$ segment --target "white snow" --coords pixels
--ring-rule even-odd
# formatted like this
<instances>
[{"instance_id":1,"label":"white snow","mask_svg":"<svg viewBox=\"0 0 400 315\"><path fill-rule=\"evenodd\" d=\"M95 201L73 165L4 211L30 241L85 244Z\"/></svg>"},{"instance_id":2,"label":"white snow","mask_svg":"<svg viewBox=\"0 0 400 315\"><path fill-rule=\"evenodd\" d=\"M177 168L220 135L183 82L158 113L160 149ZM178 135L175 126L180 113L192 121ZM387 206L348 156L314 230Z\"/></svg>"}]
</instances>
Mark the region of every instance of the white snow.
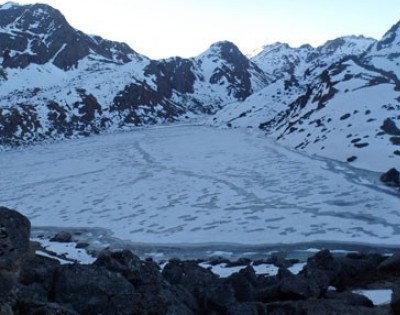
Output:
<instances>
[{"instance_id":1,"label":"white snow","mask_svg":"<svg viewBox=\"0 0 400 315\"><path fill-rule=\"evenodd\" d=\"M361 173L331 161L315 159L287 150L273 143L257 132L243 129L226 130L195 126L178 126L167 128L144 128L128 133L105 135L50 145L43 145L0 153L0 164L8 167L0 168L0 204L19 210L31 219L33 226L105 228L110 230L114 237L135 243L154 244L276 244L323 241L376 244L380 246L398 245L400 238L397 224L400 214L397 197L374 187L379 185L373 174Z\"/></svg>"},{"instance_id":2,"label":"white snow","mask_svg":"<svg viewBox=\"0 0 400 315\"><path fill-rule=\"evenodd\" d=\"M0 10L8 10L12 8L14 6L19 6L19 4L15 2L9 1L8 2L4 3L6 4L0 5Z\"/></svg>"},{"instance_id":3,"label":"white snow","mask_svg":"<svg viewBox=\"0 0 400 315\"><path fill-rule=\"evenodd\" d=\"M380 289L376 290L357 290L353 292L355 293L366 296L368 298L372 301L374 305L382 305L389 304L391 300L392 290L388 289Z\"/></svg>"},{"instance_id":4,"label":"white snow","mask_svg":"<svg viewBox=\"0 0 400 315\"><path fill-rule=\"evenodd\" d=\"M222 277L228 277L234 273L246 268L246 266L227 267L226 263L215 265L213 266L207 263L200 263L199 265L204 268L209 269L214 273ZM271 264L262 264L255 266L251 265L257 275L266 275L273 276L277 275L279 268ZM304 267L305 263L298 263L287 269L294 274L298 274Z\"/></svg>"},{"instance_id":5,"label":"white snow","mask_svg":"<svg viewBox=\"0 0 400 315\"><path fill-rule=\"evenodd\" d=\"M200 263L199 265L204 268L209 269L214 273L218 275L223 278L227 277L241 270L246 268L246 266L227 267L227 264L223 264L215 265L213 266L207 263ZM278 268L273 265L267 264L263 264L256 266L252 266L256 273L257 274L264 274L272 276L276 275L278 271Z\"/></svg>"},{"instance_id":6,"label":"white snow","mask_svg":"<svg viewBox=\"0 0 400 315\"><path fill-rule=\"evenodd\" d=\"M39 242L46 251L41 250L37 250L35 254L42 256L58 260L63 264L68 264L76 262L83 264L90 264L94 262L96 258L89 255L85 249L76 248L76 243L74 242L62 243L49 241L48 239L38 238L33 238L30 240L34 241ZM50 253L55 253L58 255L53 255ZM67 259L63 259L64 256Z\"/></svg>"}]
</instances>

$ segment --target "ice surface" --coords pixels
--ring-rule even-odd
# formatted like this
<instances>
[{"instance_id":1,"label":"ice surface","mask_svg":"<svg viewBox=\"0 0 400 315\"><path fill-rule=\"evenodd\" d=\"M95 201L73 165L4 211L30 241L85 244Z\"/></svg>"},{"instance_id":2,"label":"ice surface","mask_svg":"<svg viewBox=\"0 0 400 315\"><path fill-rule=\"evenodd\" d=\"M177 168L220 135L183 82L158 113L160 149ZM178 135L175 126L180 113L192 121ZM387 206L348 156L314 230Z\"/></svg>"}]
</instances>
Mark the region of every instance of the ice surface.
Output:
<instances>
[{"instance_id":1,"label":"ice surface","mask_svg":"<svg viewBox=\"0 0 400 315\"><path fill-rule=\"evenodd\" d=\"M379 245L398 245L400 241L398 196L382 189L376 178L377 174L358 171L333 161L317 159L293 152L275 144L256 131L243 129L228 130L197 126L179 126L166 128L144 128L132 132L104 135L49 145L42 145L0 153L0 204L19 210L30 218L34 227L77 227L109 229L116 238L147 244L246 244L250 245L294 243L320 241L359 243Z\"/></svg>"}]
</instances>

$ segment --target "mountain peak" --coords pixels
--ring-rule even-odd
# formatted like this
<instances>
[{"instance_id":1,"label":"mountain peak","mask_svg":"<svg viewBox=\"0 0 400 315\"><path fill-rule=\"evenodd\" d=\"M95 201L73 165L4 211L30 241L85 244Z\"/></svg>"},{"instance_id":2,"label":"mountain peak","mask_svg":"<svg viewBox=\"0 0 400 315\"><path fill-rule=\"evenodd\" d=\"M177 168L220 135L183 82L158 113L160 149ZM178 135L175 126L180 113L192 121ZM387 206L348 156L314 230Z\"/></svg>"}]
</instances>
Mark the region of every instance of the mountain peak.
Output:
<instances>
[{"instance_id":1,"label":"mountain peak","mask_svg":"<svg viewBox=\"0 0 400 315\"><path fill-rule=\"evenodd\" d=\"M8 2L7 2L2 5L0 5L0 10L7 10L11 8L11 7L20 6L19 4L15 2L10 1Z\"/></svg>"},{"instance_id":2,"label":"mountain peak","mask_svg":"<svg viewBox=\"0 0 400 315\"><path fill-rule=\"evenodd\" d=\"M62 27L70 27L64 16L56 9L48 5L44 4L21 5L10 2L3 5L0 9L0 26L10 33L27 32L35 34L39 34L48 33Z\"/></svg>"},{"instance_id":3,"label":"mountain peak","mask_svg":"<svg viewBox=\"0 0 400 315\"><path fill-rule=\"evenodd\" d=\"M134 58L143 59L126 44L104 40L99 37L89 36L73 28L67 21L60 11L46 4L18 5L8 3L0 7L0 34L1 38L0 45L0 61L4 67L17 68L25 68L31 64L44 64L51 62L60 69L67 70L77 67L80 61L91 56L93 60L106 60L113 63L122 64L129 62Z\"/></svg>"},{"instance_id":4,"label":"mountain peak","mask_svg":"<svg viewBox=\"0 0 400 315\"><path fill-rule=\"evenodd\" d=\"M257 56L261 54L267 54L272 51L278 51L281 49L290 49L290 48L289 44L279 42L275 42L275 43L265 45L252 51L248 56L250 58L256 57Z\"/></svg>"},{"instance_id":5,"label":"mountain peak","mask_svg":"<svg viewBox=\"0 0 400 315\"><path fill-rule=\"evenodd\" d=\"M214 53L222 56L224 54L233 54L237 55L238 54L242 55L242 54L238 47L233 43L229 41L220 41L215 43L214 43L210 46L209 50Z\"/></svg>"},{"instance_id":6,"label":"mountain peak","mask_svg":"<svg viewBox=\"0 0 400 315\"><path fill-rule=\"evenodd\" d=\"M378 51L383 49L388 48L397 43L400 43L400 21L394 25L387 31L383 37L377 44L376 48Z\"/></svg>"},{"instance_id":7,"label":"mountain peak","mask_svg":"<svg viewBox=\"0 0 400 315\"><path fill-rule=\"evenodd\" d=\"M237 46L233 43L229 41L221 41L214 43L210 46L208 50L200 54L198 58L204 57L211 58L216 58L230 62L230 63L234 63L238 61L246 63L247 59Z\"/></svg>"},{"instance_id":8,"label":"mountain peak","mask_svg":"<svg viewBox=\"0 0 400 315\"><path fill-rule=\"evenodd\" d=\"M325 43L317 48L321 53L328 55L360 55L373 45L377 41L374 39L365 37L361 35L359 36L351 35L349 36L339 37L333 40L329 40Z\"/></svg>"}]
</instances>

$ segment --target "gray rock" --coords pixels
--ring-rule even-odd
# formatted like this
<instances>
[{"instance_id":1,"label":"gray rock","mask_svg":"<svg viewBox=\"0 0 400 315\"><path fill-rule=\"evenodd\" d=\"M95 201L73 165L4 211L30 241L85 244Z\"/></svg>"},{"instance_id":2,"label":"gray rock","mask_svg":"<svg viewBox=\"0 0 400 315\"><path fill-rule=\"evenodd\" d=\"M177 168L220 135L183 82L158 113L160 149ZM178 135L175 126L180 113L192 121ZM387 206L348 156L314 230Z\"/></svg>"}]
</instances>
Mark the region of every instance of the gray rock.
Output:
<instances>
[{"instance_id":1,"label":"gray rock","mask_svg":"<svg viewBox=\"0 0 400 315\"><path fill-rule=\"evenodd\" d=\"M80 314L69 308L65 306L62 306L56 303L48 303L44 305L43 306L30 308L27 312L23 312L19 314L23 315L21 314L40 315L80 315Z\"/></svg>"},{"instance_id":2,"label":"gray rock","mask_svg":"<svg viewBox=\"0 0 400 315\"><path fill-rule=\"evenodd\" d=\"M0 273L0 305L9 300L14 298L14 294L13 290L15 286L16 281L15 280L15 275L12 273L1 270Z\"/></svg>"},{"instance_id":3,"label":"gray rock","mask_svg":"<svg viewBox=\"0 0 400 315\"><path fill-rule=\"evenodd\" d=\"M198 266L197 262L193 261L189 261L171 260L164 268L162 272L163 277L170 283L174 285L180 284L189 289L190 292L198 291L199 288L205 288L212 282L219 278L213 273L209 270Z\"/></svg>"},{"instance_id":4,"label":"gray rock","mask_svg":"<svg viewBox=\"0 0 400 315\"><path fill-rule=\"evenodd\" d=\"M238 272L234 273L225 280L229 282L233 289L236 300L240 302L251 302L256 300L256 294L257 278L254 269L250 266L246 267L248 268L243 269Z\"/></svg>"},{"instance_id":5,"label":"gray rock","mask_svg":"<svg viewBox=\"0 0 400 315\"><path fill-rule=\"evenodd\" d=\"M322 250L312 257L307 260L307 263L301 272L301 274L307 277L311 278L315 276L314 274L318 272L322 273L326 275L330 282L337 278L341 271L341 265L337 259L333 257L329 250Z\"/></svg>"},{"instance_id":6,"label":"gray rock","mask_svg":"<svg viewBox=\"0 0 400 315\"><path fill-rule=\"evenodd\" d=\"M392 168L380 176L380 180L387 185L392 186L399 186L400 184L400 173L396 168Z\"/></svg>"},{"instance_id":7,"label":"gray rock","mask_svg":"<svg viewBox=\"0 0 400 315\"><path fill-rule=\"evenodd\" d=\"M27 286L34 284L39 284L48 292L52 291L55 273L60 264L57 260L41 256L35 256L26 260L25 260L21 267L19 274L19 283Z\"/></svg>"},{"instance_id":8,"label":"gray rock","mask_svg":"<svg viewBox=\"0 0 400 315\"><path fill-rule=\"evenodd\" d=\"M344 303L343 304L355 306L374 307L374 305L372 301L368 298L366 296L350 292L340 292L330 291L329 293L328 291L326 298L333 300L341 301Z\"/></svg>"},{"instance_id":9,"label":"gray rock","mask_svg":"<svg viewBox=\"0 0 400 315\"><path fill-rule=\"evenodd\" d=\"M255 315L264 314L263 309L263 305L258 303L241 303L239 304L235 304L231 306L228 310L227 314L232 315Z\"/></svg>"},{"instance_id":10,"label":"gray rock","mask_svg":"<svg viewBox=\"0 0 400 315\"><path fill-rule=\"evenodd\" d=\"M282 279L280 283L280 293L279 300L294 300L314 298L318 298L322 296L325 290L325 286L327 288L329 284L328 278L324 278L325 280L323 287L321 284L324 276L322 274L318 276L318 283L313 279L307 278L301 275L295 275Z\"/></svg>"},{"instance_id":11,"label":"gray rock","mask_svg":"<svg viewBox=\"0 0 400 315\"><path fill-rule=\"evenodd\" d=\"M396 286L393 290L391 298L391 302L390 305L393 312L393 315L400 315L400 287Z\"/></svg>"},{"instance_id":12,"label":"gray rock","mask_svg":"<svg viewBox=\"0 0 400 315\"><path fill-rule=\"evenodd\" d=\"M120 273L131 282L136 283L140 281L141 275L140 271L141 271L142 262L138 256L134 255L131 251L127 250L113 252L105 250L101 252L98 258L93 264L97 266L101 266L111 271Z\"/></svg>"},{"instance_id":13,"label":"gray rock","mask_svg":"<svg viewBox=\"0 0 400 315\"><path fill-rule=\"evenodd\" d=\"M14 315L14 313L10 304L6 303L2 303L0 306L0 314L3 315Z\"/></svg>"},{"instance_id":14,"label":"gray rock","mask_svg":"<svg viewBox=\"0 0 400 315\"><path fill-rule=\"evenodd\" d=\"M12 270L17 270L21 262L28 254L30 244L29 242L31 225L29 220L24 216L16 211L4 207L0 207L0 269L14 271Z\"/></svg>"},{"instance_id":15,"label":"gray rock","mask_svg":"<svg viewBox=\"0 0 400 315\"><path fill-rule=\"evenodd\" d=\"M397 252L390 257L383 261L378 267L379 270L384 271L392 271L390 272L396 271L400 271L400 252Z\"/></svg>"},{"instance_id":16,"label":"gray rock","mask_svg":"<svg viewBox=\"0 0 400 315\"><path fill-rule=\"evenodd\" d=\"M379 254L360 254L352 253L342 257L337 258L341 265L341 272L339 276L334 280L333 285L340 290L344 290L350 288L358 286L363 286L368 283L372 283L373 282L380 277L379 274L378 267L386 258Z\"/></svg>"},{"instance_id":17,"label":"gray rock","mask_svg":"<svg viewBox=\"0 0 400 315\"><path fill-rule=\"evenodd\" d=\"M138 307L140 297L131 283L118 273L111 272L103 268L91 265L79 265L69 265L61 266L57 272L54 285L54 299L56 303L70 305L80 314L94 315L95 314L122 315L127 314L140 314Z\"/></svg>"},{"instance_id":18,"label":"gray rock","mask_svg":"<svg viewBox=\"0 0 400 315\"><path fill-rule=\"evenodd\" d=\"M383 123L381 127L380 128L386 133L390 135L400 135L400 130L396 125L396 124L392 119L388 118L386 118Z\"/></svg>"},{"instance_id":19,"label":"gray rock","mask_svg":"<svg viewBox=\"0 0 400 315\"><path fill-rule=\"evenodd\" d=\"M271 315L293 315L297 314L306 315L387 315L391 314L389 309L384 307L377 307L373 308L361 306L346 305L343 301L322 300L308 300L306 301L294 301L272 303L266 306L266 314Z\"/></svg>"},{"instance_id":20,"label":"gray rock","mask_svg":"<svg viewBox=\"0 0 400 315\"><path fill-rule=\"evenodd\" d=\"M50 241L63 243L67 243L72 241L72 237L71 233L63 231L58 233L55 236L50 239Z\"/></svg>"}]
</instances>

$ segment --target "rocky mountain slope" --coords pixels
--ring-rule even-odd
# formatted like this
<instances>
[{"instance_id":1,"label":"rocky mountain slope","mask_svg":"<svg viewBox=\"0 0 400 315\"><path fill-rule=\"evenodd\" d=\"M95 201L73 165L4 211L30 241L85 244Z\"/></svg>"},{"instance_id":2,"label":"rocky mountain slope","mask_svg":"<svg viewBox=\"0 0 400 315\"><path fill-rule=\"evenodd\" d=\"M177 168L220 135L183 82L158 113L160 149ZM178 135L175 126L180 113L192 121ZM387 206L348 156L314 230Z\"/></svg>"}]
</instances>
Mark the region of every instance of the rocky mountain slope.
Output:
<instances>
[{"instance_id":1,"label":"rocky mountain slope","mask_svg":"<svg viewBox=\"0 0 400 315\"><path fill-rule=\"evenodd\" d=\"M308 153L352 163L356 166L370 170L381 171L400 164L400 112L399 67L400 47L399 49L400 36L399 25L395 25L380 41L359 37L346 37L327 42L325 45L315 48L308 46L292 48L284 44L277 44L265 47L260 53L250 59L257 64L277 79L260 91L252 95L243 102L238 102L225 107L213 119L213 123L244 127L259 127L265 130L269 136L286 146L304 151Z\"/></svg>"},{"instance_id":2,"label":"rocky mountain slope","mask_svg":"<svg viewBox=\"0 0 400 315\"><path fill-rule=\"evenodd\" d=\"M208 50L197 57L189 59L173 58L162 60L152 60L139 54L123 43L112 42L97 36L89 36L73 28L59 11L46 5L19 5L8 3L0 7L0 146L13 146L48 139L77 137L108 130L169 121L205 113L213 113L226 103L243 100L254 92L267 85L269 78L257 65L247 59L232 42L216 42Z\"/></svg>"},{"instance_id":3,"label":"rocky mountain slope","mask_svg":"<svg viewBox=\"0 0 400 315\"><path fill-rule=\"evenodd\" d=\"M271 137L281 144L313 154L348 162L358 167L379 171L398 166L400 154L400 97L399 93L400 25L396 24L379 41L361 36L348 36L332 40L316 48L306 45L296 48L280 43L265 46L250 57L245 57L234 44L229 42L217 42L197 57L186 59L177 57L161 60L152 60L136 52L125 44L109 41L97 36L89 36L71 27L60 12L46 5L19 5L8 3L0 7L0 148L9 147L51 139L73 138L101 132L132 128L136 126L174 121L206 114L214 114L210 120L213 125L236 127L260 127Z\"/></svg>"}]
</instances>

